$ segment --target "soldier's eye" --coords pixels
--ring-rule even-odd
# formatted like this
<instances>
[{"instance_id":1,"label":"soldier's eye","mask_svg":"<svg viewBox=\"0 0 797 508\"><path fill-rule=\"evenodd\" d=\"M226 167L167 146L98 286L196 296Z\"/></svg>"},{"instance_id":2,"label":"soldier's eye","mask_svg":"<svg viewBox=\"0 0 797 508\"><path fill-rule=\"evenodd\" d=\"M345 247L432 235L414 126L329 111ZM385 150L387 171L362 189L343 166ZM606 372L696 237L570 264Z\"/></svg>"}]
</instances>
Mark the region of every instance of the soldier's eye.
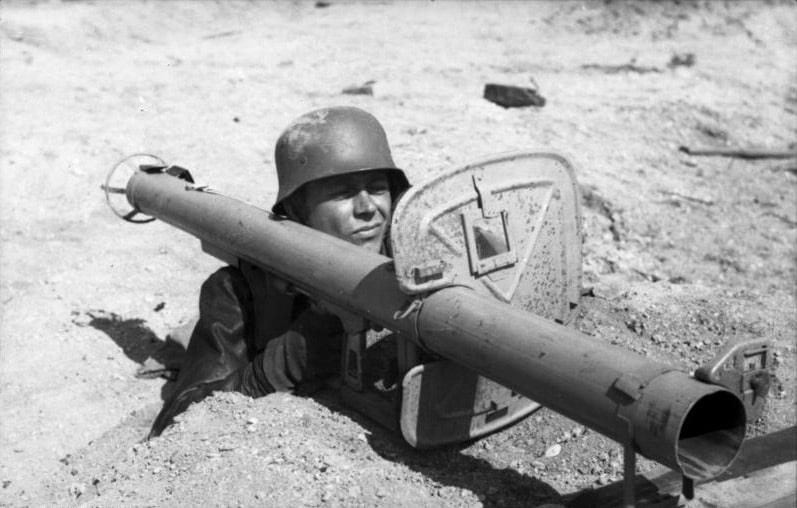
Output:
<instances>
[{"instance_id":1,"label":"soldier's eye","mask_svg":"<svg viewBox=\"0 0 797 508\"><path fill-rule=\"evenodd\" d=\"M376 180L378 181L373 181L368 184L368 192L375 194L381 194L389 191L389 183L385 180Z\"/></svg>"},{"instance_id":2,"label":"soldier's eye","mask_svg":"<svg viewBox=\"0 0 797 508\"><path fill-rule=\"evenodd\" d=\"M345 199L349 198L353 196L357 193L357 189L350 187L345 187L337 190L335 197L339 199Z\"/></svg>"}]
</instances>

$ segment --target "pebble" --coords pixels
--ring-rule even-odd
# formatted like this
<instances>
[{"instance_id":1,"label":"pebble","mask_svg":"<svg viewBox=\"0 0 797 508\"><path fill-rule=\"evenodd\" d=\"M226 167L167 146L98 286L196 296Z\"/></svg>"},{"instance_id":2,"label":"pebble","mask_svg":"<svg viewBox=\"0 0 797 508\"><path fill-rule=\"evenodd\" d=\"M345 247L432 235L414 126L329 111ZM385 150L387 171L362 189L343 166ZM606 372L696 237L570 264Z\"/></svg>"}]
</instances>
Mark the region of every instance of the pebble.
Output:
<instances>
[{"instance_id":1,"label":"pebble","mask_svg":"<svg viewBox=\"0 0 797 508\"><path fill-rule=\"evenodd\" d=\"M71 495L75 497L77 497L85 493L86 488L84 484L80 483L73 483L69 486L68 490Z\"/></svg>"},{"instance_id":2,"label":"pebble","mask_svg":"<svg viewBox=\"0 0 797 508\"><path fill-rule=\"evenodd\" d=\"M546 450L545 455L545 457L550 458L552 458L557 456L561 453L562 447L558 444L554 444Z\"/></svg>"}]
</instances>

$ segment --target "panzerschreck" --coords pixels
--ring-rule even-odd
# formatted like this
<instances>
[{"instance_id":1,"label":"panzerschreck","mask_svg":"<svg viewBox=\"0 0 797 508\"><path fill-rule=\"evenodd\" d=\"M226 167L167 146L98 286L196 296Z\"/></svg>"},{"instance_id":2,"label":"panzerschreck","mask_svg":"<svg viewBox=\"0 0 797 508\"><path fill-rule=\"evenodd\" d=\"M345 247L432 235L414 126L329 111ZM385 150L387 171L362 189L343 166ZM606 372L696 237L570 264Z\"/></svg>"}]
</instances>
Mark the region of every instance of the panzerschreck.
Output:
<instances>
[{"instance_id":1,"label":"panzerschreck","mask_svg":"<svg viewBox=\"0 0 797 508\"><path fill-rule=\"evenodd\" d=\"M568 327L579 304L581 277L581 225L578 187L568 160L549 153L516 153L484 160L438 177L427 184L411 188L396 206L391 227L393 258L365 250L194 183L187 171L143 156L122 162L134 170L123 186L112 186L111 176L104 187L111 201L122 192L132 209L127 214L111 203L119 215L134 221L137 213L157 218L200 239L204 251L228 263L258 269L281 281L285 290L306 294L340 316L347 332L342 371L344 398L376 419L399 429L411 445L421 448L479 436L515 422L543 405L626 446L626 477L633 480L635 452L683 473L687 492L693 481L716 477L729 466L743 444L749 414L759 409L767 388L768 348L760 343L725 356L710 372L739 371L729 389L707 374L701 380L675 368L600 341ZM376 328L392 332L400 374L395 414L386 409L385 397L369 397L365 364L371 343L366 332ZM626 504L634 504L631 490Z\"/></svg>"}]
</instances>

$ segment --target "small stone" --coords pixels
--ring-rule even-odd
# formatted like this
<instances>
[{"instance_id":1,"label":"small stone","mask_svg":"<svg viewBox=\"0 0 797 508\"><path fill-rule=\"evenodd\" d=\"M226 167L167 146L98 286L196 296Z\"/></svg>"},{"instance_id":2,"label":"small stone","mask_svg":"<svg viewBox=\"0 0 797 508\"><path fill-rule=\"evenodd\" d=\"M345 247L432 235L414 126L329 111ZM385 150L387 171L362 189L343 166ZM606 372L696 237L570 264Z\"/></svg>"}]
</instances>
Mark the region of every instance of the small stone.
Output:
<instances>
[{"instance_id":1,"label":"small stone","mask_svg":"<svg viewBox=\"0 0 797 508\"><path fill-rule=\"evenodd\" d=\"M545 105L546 101L535 89L508 85L492 84L486 84L484 90L483 97L487 100L505 108L530 106L541 107Z\"/></svg>"},{"instance_id":2,"label":"small stone","mask_svg":"<svg viewBox=\"0 0 797 508\"><path fill-rule=\"evenodd\" d=\"M349 95L373 95L373 82L369 81L359 86L354 86L348 87L343 89L341 93Z\"/></svg>"},{"instance_id":3,"label":"small stone","mask_svg":"<svg viewBox=\"0 0 797 508\"><path fill-rule=\"evenodd\" d=\"M557 456L561 453L562 449L561 445L557 444L554 444L546 450L545 455L545 457L550 458L556 457Z\"/></svg>"},{"instance_id":4,"label":"small stone","mask_svg":"<svg viewBox=\"0 0 797 508\"><path fill-rule=\"evenodd\" d=\"M85 492L86 488L84 484L80 483L72 483L68 488L68 492L74 497L79 497Z\"/></svg>"}]
</instances>

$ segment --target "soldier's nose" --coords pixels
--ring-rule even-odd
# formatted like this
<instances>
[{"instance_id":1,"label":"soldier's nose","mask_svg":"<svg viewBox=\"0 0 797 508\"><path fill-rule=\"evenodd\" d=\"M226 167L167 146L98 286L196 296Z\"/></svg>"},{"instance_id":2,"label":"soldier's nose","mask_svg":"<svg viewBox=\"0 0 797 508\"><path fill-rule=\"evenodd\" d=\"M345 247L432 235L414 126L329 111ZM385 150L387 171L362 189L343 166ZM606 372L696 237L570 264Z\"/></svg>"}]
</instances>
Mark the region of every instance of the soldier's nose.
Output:
<instances>
[{"instance_id":1,"label":"soldier's nose","mask_svg":"<svg viewBox=\"0 0 797 508\"><path fill-rule=\"evenodd\" d=\"M354 212L358 215L369 215L375 213L377 209L376 205L372 197L366 190L363 190L354 196Z\"/></svg>"}]
</instances>

